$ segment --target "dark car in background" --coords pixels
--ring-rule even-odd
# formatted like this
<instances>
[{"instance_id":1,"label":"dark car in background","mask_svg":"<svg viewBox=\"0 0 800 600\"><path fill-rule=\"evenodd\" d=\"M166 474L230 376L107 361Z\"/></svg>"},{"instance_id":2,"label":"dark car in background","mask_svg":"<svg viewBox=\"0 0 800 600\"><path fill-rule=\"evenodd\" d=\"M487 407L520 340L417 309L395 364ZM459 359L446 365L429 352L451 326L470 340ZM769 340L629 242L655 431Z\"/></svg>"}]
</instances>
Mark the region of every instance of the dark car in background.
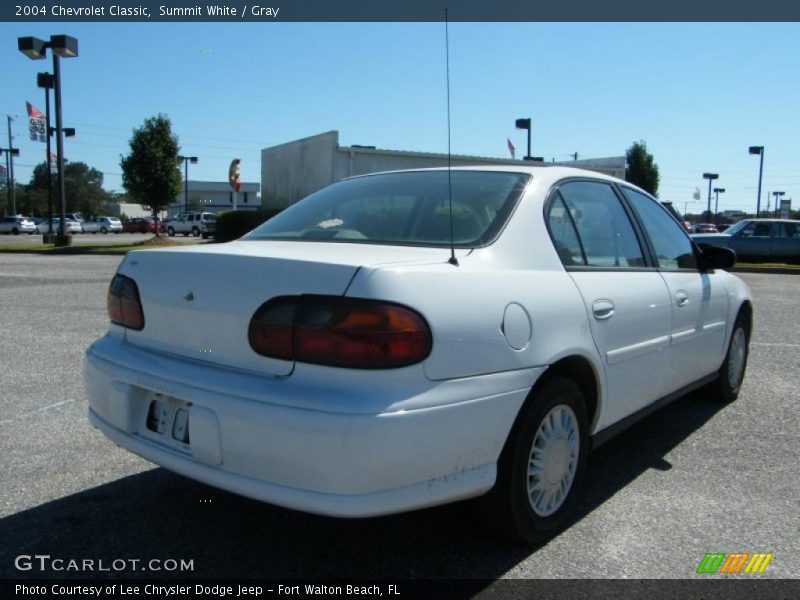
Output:
<instances>
[{"instance_id":1,"label":"dark car in background","mask_svg":"<svg viewBox=\"0 0 800 600\"><path fill-rule=\"evenodd\" d=\"M712 234L693 234L692 237L696 243L729 248L735 251L739 259L762 261L773 261L800 262L800 220L778 219L746 219L738 222L726 229L724 233Z\"/></svg>"}]
</instances>

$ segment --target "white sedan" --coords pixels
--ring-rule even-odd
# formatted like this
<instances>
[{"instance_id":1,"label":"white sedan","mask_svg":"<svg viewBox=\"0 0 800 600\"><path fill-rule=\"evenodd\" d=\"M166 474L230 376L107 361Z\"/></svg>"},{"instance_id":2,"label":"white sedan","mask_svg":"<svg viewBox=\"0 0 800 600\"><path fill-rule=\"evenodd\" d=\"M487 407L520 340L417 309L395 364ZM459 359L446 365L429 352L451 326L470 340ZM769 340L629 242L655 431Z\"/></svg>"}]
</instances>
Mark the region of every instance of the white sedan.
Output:
<instances>
[{"instance_id":1,"label":"white sedan","mask_svg":"<svg viewBox=\"0 0 800 600\"><path fill-rule=\"evenodd\" d=\"M100 233L104 234L111 233L121 233L123 230L123 226L120 220L115 217L104 217L96 217L88 221L83 224L83 233Z\"/></svg>"},{"instance_id":2,"label":"white sedan","mask_svg":"<svg viewBox=\"0 0 800 600\"><path fill-rule=\"evenodd\" d=\"M363 517L406 511L482 495L483 512L501 531L530 543L545 539L562 528L576 500L590 450L651 411L696 388L726 403L736 399L745 373L752 322L752 301L747 285L727 271L736 258L728 249L696 247L677 221L654 199L631 184L596 173L569 168L520 166L422 170L360 176L338 182L293 205L240 240L231 243L130 252L124 259L108 290L109 332L87 350L83 368L91 422L118 445L169 469L211 485L274 504L325 515Z\"/></svg>"},{"instance_id":3,"label":"white sedan","mask_svg":"<svg viewBox=\"0 0 800 600\"><path fill-rule=\"evenodd\" d=\"M79 234L83 232L82 226L80 222L67 218L65 221L65 234ZM35 233L47 233L50 231L49 218L44 218L37 223ZM58 233L60 232L60 218L56 217L53 217L52 222L53 228L53 232Z\"/></svg>"}]
</instances>

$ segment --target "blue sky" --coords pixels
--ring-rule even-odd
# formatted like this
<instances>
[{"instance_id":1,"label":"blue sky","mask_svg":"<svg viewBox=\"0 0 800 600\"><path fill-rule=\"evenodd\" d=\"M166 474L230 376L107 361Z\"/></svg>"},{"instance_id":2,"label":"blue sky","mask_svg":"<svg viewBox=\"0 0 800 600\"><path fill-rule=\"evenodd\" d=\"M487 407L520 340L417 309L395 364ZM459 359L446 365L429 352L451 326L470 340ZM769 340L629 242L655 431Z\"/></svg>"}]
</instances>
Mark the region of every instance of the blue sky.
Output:
<instances>
[{"instance_id":1,"label":"blue sky","mask_svg":"<svg viewBox=\"0 0 800 600\"><path fill-rule=\"evenodd\" d=\"M104 171L106 189L121 190L119 155L127 153L131 131L151 115L168 114L185 153L199 156L199 164L190 166L189 179L225 180L230 159L239 156L244 181L260 181L260 148L334 129L339 130L342 145L359 144L402 150L445 152L447 148L444 25L424 23L131 23L1 23L3 82L0 92L0 147L8 145L5 114L18 115L11 128L22 154L15 163L16 180L27 183L34 164L44 158L43 144L28 140L25 100L44 110L43 91L35 87L36 72L52 69L52 61L30 61L16 50L17 36L67 33L79 39L80 57L62 61L64 125L76 127L79 135L66 141L65 156ZM456 154L507 157L506 138L511 138L520 157L525 153L525 132L513 128L516 117L533 118L533 154L565 161L573 151L585 158L622 155L633 141L645 140L661 171L660 197L697 213L704 208L707 189L703 171L719 172L720 209L755 209L759 157L747 155L750 144L766 146L762 208L767 191L782 190L800 206L799 83L800 23L697 24L450 23L452 152ZM702 202L691 202L695 187L701 188Z\"/></svg>"}]
</instances>

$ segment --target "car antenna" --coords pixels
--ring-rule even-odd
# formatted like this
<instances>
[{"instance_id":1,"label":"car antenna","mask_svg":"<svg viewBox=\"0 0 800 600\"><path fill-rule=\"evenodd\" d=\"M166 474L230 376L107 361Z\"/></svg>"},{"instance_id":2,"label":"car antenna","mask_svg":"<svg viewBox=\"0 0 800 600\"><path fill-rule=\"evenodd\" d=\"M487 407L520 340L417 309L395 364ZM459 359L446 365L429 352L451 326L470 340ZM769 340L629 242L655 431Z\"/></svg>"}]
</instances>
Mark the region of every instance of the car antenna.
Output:
<instances>
[{"instance_id":1,"label":"car antenna","mask_svg":"<svg viewBox=\"0 0 800 600\"><path fill-rule=\"evenodd\" d=\"M451 255L448 261L451 265L460 266L455 255L454 246L453 218L452 207L452 191L451 168L451 137L450 114L450 82L449 59L449 44L448 21L448 9L444 8L445 18L446 56L446 74L447 96L447 121L448 143L448 187L449 209L450 241L450 245Z\"/></svg>"}]
</instances>

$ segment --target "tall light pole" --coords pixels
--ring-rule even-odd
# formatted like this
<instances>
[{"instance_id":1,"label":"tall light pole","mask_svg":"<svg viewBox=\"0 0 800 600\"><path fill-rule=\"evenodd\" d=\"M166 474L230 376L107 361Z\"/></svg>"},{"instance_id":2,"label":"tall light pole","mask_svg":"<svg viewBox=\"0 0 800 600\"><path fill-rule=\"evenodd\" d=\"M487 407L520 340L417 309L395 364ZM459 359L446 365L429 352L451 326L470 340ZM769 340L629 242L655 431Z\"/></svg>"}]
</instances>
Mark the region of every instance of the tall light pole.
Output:
<instances>
[{"instance_id":1,"label":"tall light pole","mask_svg":"<svg viewBox=\"0 0 800 600\"><path fill-rule=\"evenodd\" d=\"M718 213L719 215L718 208L719 194L725 192L725 188L714 188L713 190L715 194L715 200L714 223L718 225Z\"/></svg>"},{"instance_id":2,"label":"tall light pole","mask_svg":"<svg viewBox=\"0 0 800 600\"><path fill-rule=\"evenodd\" d=\"M188 212L188 166L189 162L195 165L198 161L198 157L194 156L185 156L179 155L177 160L182 160L184 163L184 193L185 199L184 212Z\"/></svg>"},{"instance_id":3,"label":"tall light pole","mask_svg":"<svg viewBox=\"0 0 800 600\"><path fill-rule=\"evenodd\" d=\"M703 178L708 180L708 193L707 214L710 220L711 214L711 197L712 181L718 179L719 175L715 173L703 173Z\"/></svg>"},{"instance_id":4,"label":"tall light pole","mask_svg":"<svg viewBox=\"0 0 800 600\"><path fill-rule=\"evenodd\" d=\"M763 171L763 165L765 149L764 146L749 146L749 154L754 155L760 155L760 162L757 195L756 218L760 217L760 211L761 191Z\"/></svg>"},{"instance_id":5,"label":"tall light pole","mask_svg":"<svg viewBox=\"0 0 800 600\"><path fill-rule=\"evenodd\" d=\"M47 47L51 49L53 58L54 98L55 103L57 164L58 195L60 203L60 230L56 242L56 246L65 246L70 244L71 240L65 233L66 205L64 172L63 137L60 71L60 58L70 58L78 56L78 39L65 35L54 35L46 42L34 37L18 37L18 50L33 60L45 59Z\"/></svg>"},{"instance_id":6,"label":"tall light pole","mask_svg":"<svg viewBox=\"0 0 800 600\"><path fill-rule=\"evenodd\" d=\"M50 143L51 131L50 100L50 89L53 89L55 84L54 76L48 73L37 73L37 86L44 89L45 93L45 109L46 127L47 131L46 136L46 174L48 205L48 233L45 237L45 242L49 242L53 239L52 222L53 211L52 196L52 183L51 162L50 158L51 154L51 141Z\"/></svg>"},{"instance_id":7,"label":"tall light pole","mask_svg":"<svg viewBox=\"0 0 800 600\"><path fill-rule=\"evenodd\" d=\"M784 191L773 191L772 193L775 198L775 217L778 218L779 214L779 198L786 194L785 193Z\"/></svg>"}]
</instances>

